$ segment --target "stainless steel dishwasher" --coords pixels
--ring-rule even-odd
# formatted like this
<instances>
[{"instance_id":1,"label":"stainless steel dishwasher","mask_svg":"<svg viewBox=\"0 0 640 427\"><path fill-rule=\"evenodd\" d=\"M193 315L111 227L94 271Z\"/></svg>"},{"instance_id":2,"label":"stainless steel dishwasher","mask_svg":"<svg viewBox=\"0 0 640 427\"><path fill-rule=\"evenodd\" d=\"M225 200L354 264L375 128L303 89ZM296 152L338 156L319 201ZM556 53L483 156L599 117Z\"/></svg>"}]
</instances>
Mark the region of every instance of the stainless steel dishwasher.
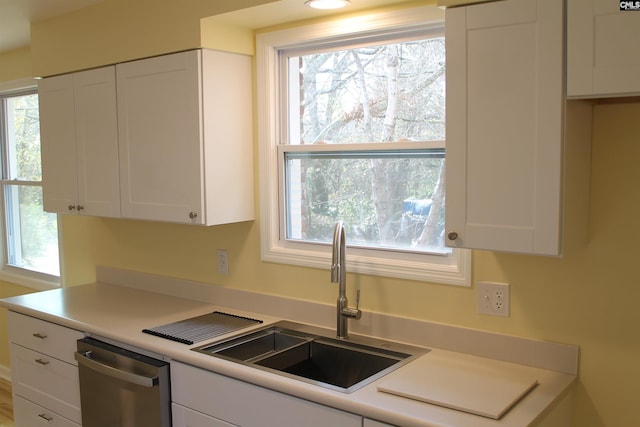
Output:
<instances>
[{"instance_id":1,"label":"stainless steel dishwasher","mask_svg":"<svg viewBox=\"0 0 640 427\"><path fill-rule=\"evenodd\" d=\"M85 338L77 341L77 351L75 357L78 362L83 427L171 427L170 379L168 363L91 338Z\"/></svg>"}]
</instances>

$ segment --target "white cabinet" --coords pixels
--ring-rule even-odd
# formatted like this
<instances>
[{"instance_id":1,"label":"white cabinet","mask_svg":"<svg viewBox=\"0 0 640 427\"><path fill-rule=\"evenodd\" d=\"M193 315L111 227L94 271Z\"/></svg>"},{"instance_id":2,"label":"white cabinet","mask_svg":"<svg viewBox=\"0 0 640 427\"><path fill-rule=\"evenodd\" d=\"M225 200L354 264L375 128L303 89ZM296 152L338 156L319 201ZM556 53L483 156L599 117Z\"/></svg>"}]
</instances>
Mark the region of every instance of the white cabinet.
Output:
<instances>
[{"instance_id":1,"label":"white cabinet","mask_svg":"<svg viewBox=\"0 0 640 427\"><path fill-rule=\"evenodd\" d=\"M13 408L15 421L14 423L15 427L41 427L45 426L50 427L79 427L79 424L73 422L68 419L61 416L56 416L48 411L44 408L17 395L14 395L13 402Z\"/></svg>"},{"instance_id":2,"label":"white cabinet","mask_svg":"<svg viewBox=\"0 0 640 427\"><path fill-rule=\"evenodd\" d=\"M172 399L174 403L214 418L232 425L244 427L270 427L293 426L318 427L362 427L362 417L253 385L178 362L171 362ZM191 424L178 422L174 416L174 427L187 427Z\"/></svg>"},{"instance_id":3,"label":"white cabinet","mask_svg":"<svg viewBox=\"0 0 640 427\"><path fill-rule=\"evenodd\" d=\"M26 427L48 425L63 427L81 425L79 384L77 364L74 359L76 340L85 337L81 332L10 311L8 314L12 383L15 404L14 411L15 427Z\"/></svg>"},{"instance_id":4,"label":"white cabinet","mask_svg":"<svg viewBox=\"0 0 640 427\"><path fill-rule=\"evenodd\" d=\"M197 50L117 64L117 80L122 212L122 217L210 225L250 220L254 219L253 201L252 108L251 75L251 60L248 56L209 50Z\"/></svg>"},{"instance_id":5,"label":"white cabinet","mask_svg":"<svg viewBox=\"0 0 640 427\"><path fill-rule=\"evenodd\" d=\"M580 97L589 98L640 95L640 55L638 55L638 40L640 40L640 11L632 10L620 10L620 2L608 0L568 0L567 33L567 96L572 97Z\"/></svg>"},{"instance_id":6,"label":"white cabinet","mask_svg":"<svg viewBox=\"0 0 640 427\"><path fill-rule=\"evenodd\" d=\"M89 215L116 217L120 215L116 103L115 80L115 67L105 67L98 69L47 78L39 82L39 99L43 179L43 200L45 210L58 213L79 213Z\"/></svg>"},{"instance_id":7,"label":"white cabinet","mask_svg":"<svg viewBox=\"0 0 640 427\"><path fill-rule=\"evenodd\" d=\"M219 420L213 417L200 412L196 411L175 403L172 403L172 426L175 427L237 427L232 424Z\"/></svg>"},{"instance_id":8,"label":"white cabinet","mask_svg":"<svg viewBox=\"0 0 640 427\"><path fill-rule=\"evenodd\" d=\"M446 9L447 88L447 149L446 220L449 246L536 254L557 255L561 249L561 236L564 124L563 45L564 13L562 0L505 0L490 3Z\"/></svg>"},{"instance_id":9,"label":"white cabinet","mask_svg":"<svg viewBox=\"0 0 640 427\"><path fill-rule=\"evenodd\" d=\"M45 211L212 225L254 220L251 60L249 56L208 50L195 50L43 79L39 85L42 145L44 200Z\"/></svg>"},{"instance_id":10,"label":"white cabinet","mask_svg":"<svg viewBox=\"0 0 640 427\"><path fill-rule=\"evenodd\" d=\"M365 418L364 417L363 423L363 427L394 427L393 425L384 423L378 421Z\"/></svg>"}]
</instances>

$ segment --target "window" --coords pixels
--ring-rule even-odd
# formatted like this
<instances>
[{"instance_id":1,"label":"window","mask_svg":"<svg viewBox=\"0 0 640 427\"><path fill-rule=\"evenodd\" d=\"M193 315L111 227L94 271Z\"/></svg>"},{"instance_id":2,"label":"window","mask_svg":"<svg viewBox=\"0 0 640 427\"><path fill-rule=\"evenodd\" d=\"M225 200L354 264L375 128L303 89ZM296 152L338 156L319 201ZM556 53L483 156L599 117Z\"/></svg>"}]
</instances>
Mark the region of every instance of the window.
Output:
<instances>
[{"instance_id":1,"label":"window","mask_svg":"<svg viewBox=\"0 0 640 427\"><path fill-rule=\"evenodd\" d=\"M444 246L445 88L444 30L441 19L429 19L438 13L435 6L388 13L369 19L347 18L330 25L320 24L259 35L257 40L261 187L262 253L264 260L327 268L334 223L339 220L346 222L348 251L348 271L465 285L469 283L469 251L451 249Z\"/></svg>"},{"instance_id":2,"label":"window","mask_svg":"<svg viewBox=\"0 0 640 427\"><path fill-rule=\"evenodd\" d=\"M59 266L57 215L44 212L42 198L42 183L39 123L38 96L35 90L0 94L0 139L2 151L2 172L1 189L3 204L3 221L4 229L2 274L21 284L28 285L44 282L58 282Z\"/></svg>"}]
</instances>

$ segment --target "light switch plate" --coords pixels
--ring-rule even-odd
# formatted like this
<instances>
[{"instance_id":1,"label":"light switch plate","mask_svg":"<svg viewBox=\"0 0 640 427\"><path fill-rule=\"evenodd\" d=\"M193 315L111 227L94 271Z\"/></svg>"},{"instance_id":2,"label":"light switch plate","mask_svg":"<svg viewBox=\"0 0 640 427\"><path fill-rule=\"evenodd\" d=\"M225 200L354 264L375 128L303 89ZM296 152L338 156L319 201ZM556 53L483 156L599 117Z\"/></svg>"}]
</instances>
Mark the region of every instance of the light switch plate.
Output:
<instances>
[{"instance_id":1,"label":"light switch plate","mask_svg":"<svg viewBox=\"0 0 640 427\"><path fill-rule=\"evenodd\" d=\"M229 271L228 258L228 253L227 251L223 249L219 249L218 251L217 249L217 269L218 273L224 275L228 275Z\"/></svg>"}]
</instances>

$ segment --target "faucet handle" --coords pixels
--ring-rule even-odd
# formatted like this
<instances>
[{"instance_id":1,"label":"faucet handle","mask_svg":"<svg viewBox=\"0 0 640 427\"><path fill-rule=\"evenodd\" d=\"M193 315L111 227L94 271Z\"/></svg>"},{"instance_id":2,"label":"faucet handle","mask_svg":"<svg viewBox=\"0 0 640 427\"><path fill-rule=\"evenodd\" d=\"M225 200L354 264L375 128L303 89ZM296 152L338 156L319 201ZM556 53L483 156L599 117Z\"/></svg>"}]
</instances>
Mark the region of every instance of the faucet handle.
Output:
<instances>
[{"instance_id":1,"label":"faucet handle","mask_svg":"<svg viewBox=\"0 0 640 427\"><path fill-rule=\"evenodd\" d=\"M362 314L361 310L359 309L360 297L360 289L358 288L356 292L356 306L355 308L345 307L342 312L342 314L348 317L353 318L357 320L361 318Z\"/></svg>"}]
</instances>

